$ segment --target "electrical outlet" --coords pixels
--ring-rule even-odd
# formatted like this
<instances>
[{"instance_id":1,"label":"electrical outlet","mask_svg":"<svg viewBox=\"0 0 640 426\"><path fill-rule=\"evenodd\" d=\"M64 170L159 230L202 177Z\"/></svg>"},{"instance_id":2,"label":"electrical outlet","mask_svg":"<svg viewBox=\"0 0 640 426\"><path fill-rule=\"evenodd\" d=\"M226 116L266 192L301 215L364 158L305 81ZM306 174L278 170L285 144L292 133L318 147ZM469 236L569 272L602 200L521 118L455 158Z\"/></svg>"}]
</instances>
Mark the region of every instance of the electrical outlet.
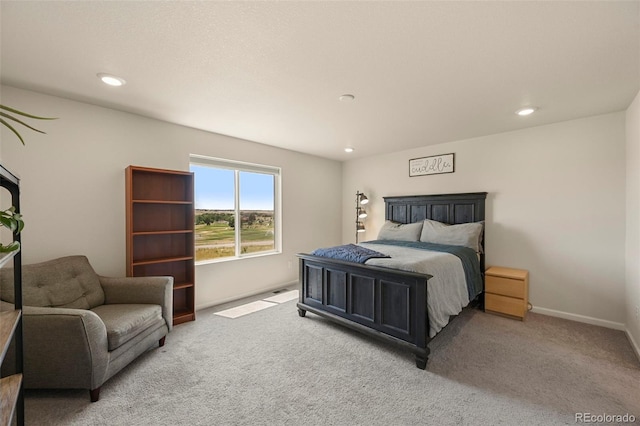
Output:
<instances>
[{"instance_id":1,"label":"electrical outlet","mask_svg":"<svg viewBox=\"0 0 640 426\"><path fill-rule=\"evenodd\" d=\"M292 269L292 261L290 261L292 260L288 261L288 269Z\"/></svg>"}]
</instances>

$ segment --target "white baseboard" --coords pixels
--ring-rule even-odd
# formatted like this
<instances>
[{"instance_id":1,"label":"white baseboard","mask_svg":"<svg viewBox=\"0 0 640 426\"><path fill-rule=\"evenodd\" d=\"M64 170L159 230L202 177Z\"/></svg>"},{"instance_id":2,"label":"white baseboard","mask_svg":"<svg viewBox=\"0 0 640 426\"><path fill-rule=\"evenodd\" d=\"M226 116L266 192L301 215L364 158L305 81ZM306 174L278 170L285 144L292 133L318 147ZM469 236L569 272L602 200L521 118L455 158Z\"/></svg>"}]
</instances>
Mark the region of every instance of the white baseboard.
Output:
<instances>
[{"instance_id":1,"label":"white baseboard","mask_svg":"<svg viewBox=\"0 0 640 426\"><path fill-rule=\"evenodd\" d=\"M286 288L298 288L299 284L298 280L297 280L286 283L277 285L278 286L272 286L256 291L241 294L207 303L199 305L196 305L196 311L234 301L241 299L258 295L262 293L265 293L279 289Z\"/></svg>"},{"instance_id":2,"label":"white baseboard","mask_svg":"<svg viewBox=\"0 0 640 426\"><path fill-rule=\"evenodd\" d=\"M625 332L630 343L639 361L640 361L640 347L631 334L628 329L625 329Z\"/></svg>"},{"instance_id":3,"label":"white baseboard","mask_svg":"<svg viewBox=\"0 0 640 426\"><path fill-rule=\"evenodd\" d=\"M626 331L626 327L625 324L591 317L575 314L544 308L534 307L531 312L537 313L541 314L575 321L604 327L622 331Z\"/></svg>"}]
</instances>

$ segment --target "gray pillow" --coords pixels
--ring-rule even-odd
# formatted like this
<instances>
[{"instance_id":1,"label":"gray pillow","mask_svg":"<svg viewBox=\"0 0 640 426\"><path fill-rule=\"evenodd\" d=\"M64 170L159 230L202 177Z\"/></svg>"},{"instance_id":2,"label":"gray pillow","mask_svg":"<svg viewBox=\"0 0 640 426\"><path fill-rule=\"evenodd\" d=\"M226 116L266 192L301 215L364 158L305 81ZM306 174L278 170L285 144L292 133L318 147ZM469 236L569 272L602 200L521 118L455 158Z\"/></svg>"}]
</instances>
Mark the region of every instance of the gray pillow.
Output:
<instances>
[{"instance_id":1,"label":"gray pillow","mask_svg":"<svg viewBox=\"0 0 640 426\"><path fill-rule=\"evenodd\" d=\"M482 253L482 248L481 243L483 232L484 222L478 222L450 225L436 221L425 219L423 225L419 241L439 244L452 245L469 247L478 253Z\"/></svg>"},{"instance_id":2,"label":"gray pillow","mask_svg":"<svg viewBox=\"0 0 640 426\"><path fill-rule=\"evenodd\" d=\"M378 240L389 240L412 241L419 241L421 231L423 226L422 222L407 224L403 224L386 220L378 235Z\"/></svg>"}]
</instances>

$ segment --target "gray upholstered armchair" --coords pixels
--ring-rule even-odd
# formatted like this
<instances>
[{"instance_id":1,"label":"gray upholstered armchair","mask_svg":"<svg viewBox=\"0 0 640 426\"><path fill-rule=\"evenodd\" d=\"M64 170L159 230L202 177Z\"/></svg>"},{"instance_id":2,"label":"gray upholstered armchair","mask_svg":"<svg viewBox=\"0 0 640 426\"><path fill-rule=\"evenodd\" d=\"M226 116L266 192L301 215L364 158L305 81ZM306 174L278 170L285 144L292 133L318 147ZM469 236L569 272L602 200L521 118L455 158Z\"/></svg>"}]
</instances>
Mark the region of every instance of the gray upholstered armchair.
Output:
<instances>
[{"instance_id":1,"label":"gray upholstered armchair","mask_svg":"<svg viewBox=\"0 0 640 426\"><path fill-rule=\"evenodd\" d=\"M70 256L41 263L22 266L23 286L24 379L25 387L39 389L51 388L58 389L89 389L92 402L98 401L101 385L141 354L152 348L164 345L165 338L172 326L173 277L142 277L110 278L97 275L85 256ZM3 303L14 301L12 269L7 268L0 270L2 283L0 293Z\"/></svg>"}]
</instances>

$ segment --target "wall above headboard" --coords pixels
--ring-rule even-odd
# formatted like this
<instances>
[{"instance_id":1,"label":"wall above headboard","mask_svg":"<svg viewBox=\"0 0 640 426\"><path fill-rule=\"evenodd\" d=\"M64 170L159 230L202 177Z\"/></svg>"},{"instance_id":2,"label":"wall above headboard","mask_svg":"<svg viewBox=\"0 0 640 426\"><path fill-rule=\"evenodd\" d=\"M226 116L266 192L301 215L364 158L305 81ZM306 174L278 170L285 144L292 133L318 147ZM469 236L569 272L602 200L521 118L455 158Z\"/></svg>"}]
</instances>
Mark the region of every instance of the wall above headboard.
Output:
<instances>
[{"instance_id":1,"label":"wall above headboard","mask_svg":"<svg viewBox=\"0 0 640 426\"><path fill-rule=\"evenodd\" d=\"M367 193L371 201L368 209L367 230L360 238L373 240L384 223L386 213L381 196L417 194L436 194L488 191L485 214L487 265L527 269L530 273L531 284L529 297L535 311L564 316L568 318L613 327L622 327L625 319L625 113L613 113L575 120L393 153L351 160L343 163L343 206L352 206L353 191L357 188ZM407 176L408 159L437 155L444 152L455 152L456 173L414 177ZM343 208L343 241L350 242L353 232L353 208Z\"/></svg>"}]
</instances>

